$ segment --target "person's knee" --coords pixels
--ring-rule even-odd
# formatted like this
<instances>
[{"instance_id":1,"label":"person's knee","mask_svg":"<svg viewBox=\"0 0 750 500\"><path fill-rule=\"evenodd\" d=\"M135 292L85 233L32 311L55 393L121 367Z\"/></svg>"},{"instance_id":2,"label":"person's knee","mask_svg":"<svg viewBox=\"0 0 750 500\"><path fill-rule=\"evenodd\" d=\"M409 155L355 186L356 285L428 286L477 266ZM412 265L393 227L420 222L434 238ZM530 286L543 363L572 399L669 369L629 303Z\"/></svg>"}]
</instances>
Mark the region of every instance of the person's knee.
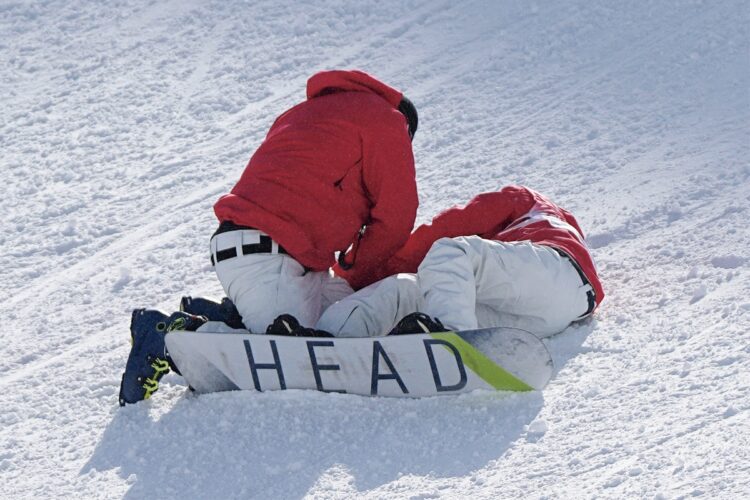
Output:
<instances>
[{"instance_id":1,"label":"person's knee","mask_svg":"<svg viewBox=\"0 0 750 500\"><path fill-rule=\"evenodd\" d=\"M458 238L441 238L435 241L425 256L419 268L427 267L450 260L464 257L467 253L467 247L466 243Z\"/></svg>"},{"instance_id":2,"label":"person's knee","mask_svg":"<svg viewBox=\"0 0 750 500\"><path fill-rule=\"evenodd\" d=\"M324 311L314 328L326 331L337 337L342 336L364 336L364 329L357 313L358 307L356 304L350 304L341 303L333 305Z\"/></svg>"},{"instance_id":3,"label":"person's knee","mask_svg":"<svg viewBox=\"0 0 750 500\"><path fill-rule=\"evenodd\" d=\"M434 242L430 250L430 252L443 248L458 249L463 251L471 245L471 237L459 236L457 237L444 237L439 239Z\"/></svg>"}]
</instances>

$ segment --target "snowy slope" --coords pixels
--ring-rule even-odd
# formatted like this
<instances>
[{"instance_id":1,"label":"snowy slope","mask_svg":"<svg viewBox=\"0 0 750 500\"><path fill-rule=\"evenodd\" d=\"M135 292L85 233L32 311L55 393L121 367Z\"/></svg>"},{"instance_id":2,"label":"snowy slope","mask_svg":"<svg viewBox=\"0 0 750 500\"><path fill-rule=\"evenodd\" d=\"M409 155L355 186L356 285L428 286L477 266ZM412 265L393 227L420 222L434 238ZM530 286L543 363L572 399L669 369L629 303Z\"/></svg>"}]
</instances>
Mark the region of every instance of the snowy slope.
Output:
<instances>
[{"instance_id":1,"label":"snowy slope","mask_svg":"<svg viewBox=\"0 0 750 500\"><path fill-rule=\"evenodd\" d=\"M123 0L111 1L0 1L0 246L0 314L6 327L0 333L0 498L300 498L621 498L750 497L750 53L750 8L746 1L426 1L216 2ZM230 393L190 398L180 377L168 375L153 400L120 410L116 396L128 349L128 317L133 307L175 308L182 294L220 296L220 288L208 265L207 241L216 226L210 206L234 184L276 114L304 98L304 81L315 71L332 68L361 68L406 91L420 110L420 129L414 142L421 198L420 223L446 207L508 183L529 184L573 211L587 232L608 296L595 321L569 329L549 342L558 370L545 392L507 396L487 393L408 401L313 393Z\"/></svg>"}]
</instances>

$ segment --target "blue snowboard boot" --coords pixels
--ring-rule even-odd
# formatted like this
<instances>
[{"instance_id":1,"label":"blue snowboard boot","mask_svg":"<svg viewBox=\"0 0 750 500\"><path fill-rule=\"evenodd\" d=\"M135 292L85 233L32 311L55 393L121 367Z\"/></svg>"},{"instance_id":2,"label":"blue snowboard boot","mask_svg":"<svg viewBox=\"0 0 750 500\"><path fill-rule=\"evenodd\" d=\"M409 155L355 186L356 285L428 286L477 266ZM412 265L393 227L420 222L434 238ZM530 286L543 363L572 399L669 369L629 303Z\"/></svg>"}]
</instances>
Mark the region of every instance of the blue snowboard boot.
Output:
<instances>
[{"instance_id":1,"label":"blue snowboard boot","mask_svg":"<svg viewBox=\"0 0 750 500\"><path fill-rule=\"evenodd\" d=\"M158 388L158 381L172 368L175 372L179 372L169 356L165 344L165 334L171 331L186 330L193 331L206 322L207 318L180 312L176 312L169 316L157 310L136 309L132 312L130 329L132 346L122 378L119 396L120 407L149 398Z\"/></svg>"},{"instance_id":2,"label":"blue snowboard boot","mask_svg":"<svg viewBox=\"0 0 750 500\"><path fill-rule=\"evenodd\" d=\"M226 297L219 303L203 298L186 296L181 298L180 307L180 311L195 315L206 317L210 321L220 321L235 329L245 329L241 316L233 302Z\"/></svg>"}]
</instances>

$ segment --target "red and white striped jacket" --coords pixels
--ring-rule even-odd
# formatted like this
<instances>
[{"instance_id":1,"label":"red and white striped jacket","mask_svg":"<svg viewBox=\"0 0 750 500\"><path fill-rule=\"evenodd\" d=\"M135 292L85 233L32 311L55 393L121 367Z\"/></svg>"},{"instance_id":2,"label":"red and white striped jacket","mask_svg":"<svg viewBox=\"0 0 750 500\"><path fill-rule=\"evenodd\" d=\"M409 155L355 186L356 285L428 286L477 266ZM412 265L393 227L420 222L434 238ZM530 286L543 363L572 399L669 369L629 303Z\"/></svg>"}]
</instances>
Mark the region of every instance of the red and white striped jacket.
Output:
<instances>
[{"instance_id":1,"label":"red and white striped jacket","mask_svg":"<svg viewBox=\"0 0 750 500\"><path fill-rule=\"evenodd\" d=\"M454 207L443 212L434 218L431 223L420 226L411 235L408 241L395 255L391 257L382 271L380 278L403 272L414 273L434 242L441 238L476 235L486 239L506 242L527 241L561 250L576 262L594 289L596 305L601 304L604 294L596 269L585 242L583 233L574 216L566 210L558 206L541 194L523 186L507 186L497 192L484 193L477 196L464 207Z\"/></svg>"}]
</instances>

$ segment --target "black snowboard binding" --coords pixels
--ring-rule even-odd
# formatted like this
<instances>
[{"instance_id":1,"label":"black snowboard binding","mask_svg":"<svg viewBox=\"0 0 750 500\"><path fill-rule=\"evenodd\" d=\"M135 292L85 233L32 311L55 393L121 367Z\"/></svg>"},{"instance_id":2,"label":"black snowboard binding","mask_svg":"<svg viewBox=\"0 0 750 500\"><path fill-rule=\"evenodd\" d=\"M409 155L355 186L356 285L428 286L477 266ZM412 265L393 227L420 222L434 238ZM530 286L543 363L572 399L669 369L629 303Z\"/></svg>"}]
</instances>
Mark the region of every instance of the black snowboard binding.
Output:
<instances>
[{"instance_id":1,"label":"black snowboard binding","mask_svg":"<svg viewBox=\"0 0 750 500\"><path fill-rule=\"evenodd\" d=\"M432 318L424 313L414 312L404 317L388 335L417 334L435 332L443 332L448 331L443 325L438 318Z\"/></svg>"},{"instance_id":2,"label":"black snowboard binding","mask_svg":"<svg viewBox=\"0 0 750 500\"><path fill-rule=\"evenodd\" d=\"M235 305L229 298L225 297L219 303L205 298L185 296L180 300L180 311L195 315L206 317L210 321L220 321L235 329L246 329L241 317Z\"/></svg>"},{"instance_id":3,"label":"black snowboard binding","mask_svg":"<svg viewBox=\"0 0 750 500\"><path fill-rule=\"evenodd\" d=\"M296 318L289 314L283 314L279 316L267 327L266 334L271 335L275 335L301 337L333 337L333 335L325 331L301 326Z\"/></svg>"}]
</instances>

